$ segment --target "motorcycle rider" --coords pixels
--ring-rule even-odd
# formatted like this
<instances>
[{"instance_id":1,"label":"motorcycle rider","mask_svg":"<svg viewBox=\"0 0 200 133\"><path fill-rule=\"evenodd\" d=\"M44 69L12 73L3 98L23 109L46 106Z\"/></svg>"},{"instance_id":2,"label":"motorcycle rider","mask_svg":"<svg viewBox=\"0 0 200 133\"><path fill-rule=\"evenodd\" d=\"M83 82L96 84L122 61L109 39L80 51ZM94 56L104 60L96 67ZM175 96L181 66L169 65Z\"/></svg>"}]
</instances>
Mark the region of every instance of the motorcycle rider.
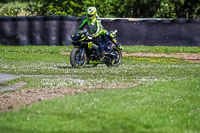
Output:
<instances>
[{"instance_id":1,"label":"motorcycle rider","mask_svg":"<svg viewBox=\"0 0 200 133\"><path fill-rule=\"evenodd\" d=\"M119 42L117 42L112 33L108 32L107 33L107 29L106 31L101 24L101 21L97 13L97 11L95 7L89 7L86 11L86 16L83 22L79 27L79 30L82 30L86 24L87 25L88 25L90 29L90 31L92 34L92 36L94 39L99 45L100 46L101 58L102 60L104 57L104 48L108 47L105 44L105 35L107 35L116 46L122 50L123 49Z\"/></svg>"}]
</instances>

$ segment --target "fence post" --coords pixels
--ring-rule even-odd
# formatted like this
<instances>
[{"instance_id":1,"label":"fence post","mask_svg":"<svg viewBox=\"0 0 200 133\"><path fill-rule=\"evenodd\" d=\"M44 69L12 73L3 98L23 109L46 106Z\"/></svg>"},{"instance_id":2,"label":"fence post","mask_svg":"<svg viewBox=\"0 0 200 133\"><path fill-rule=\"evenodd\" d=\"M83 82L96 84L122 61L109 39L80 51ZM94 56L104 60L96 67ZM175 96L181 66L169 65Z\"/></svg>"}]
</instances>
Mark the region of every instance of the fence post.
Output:
<instances>
[{"instance_id":1,"label":"fence post","mask_svg":"<svg viewBox=\"0 0 200 133\"><path fill-rule=\"evenodd\" d=\"M44 19L44 35L45 45L53 46L56 45L60 45L61 43L59 37L59 33L60 33L59 29L60 21L59 23L60 17L61 16L45 16Z\"/></svg>"},{"instance_id":2,"label":"fence post","mask_svg":"<svg viewBox=\"0 0 200 133\"><path fill-rule=\"evenodd\" d=\"M28 18L29 22L29 30L30 44L33 45L44 45L44 36L45 32L43 32L44 26L43 21L44 17L42 16L32 16Z\"/></svg>"},{"instance_id":3,"label":"fence post","mask_svg":"<svg viewBox=\"0 0 200 133\"><path fill-rule=\"evenodd\" d=\"M16 36L15 32L16 32L13 21L13 17L0 16L0 44L9 45L14 45L15 38Z\"/></svg>"},{"instance_id":4,"label":"fence post","mask_svg":"<svg viewBox=\"0 0 200 133\"><path fill-rule=\"evenodd\" d=\"M60 35L61 39L61 45L71 45L71 35L75 33L77 29L77 17L69 16L61 16L60 33L61 37Z\"/></svg>"},{"instance_id":5,"label":"fence post","mask_svg":"<svg viewBox=\"0 0 200 133\"><path fill-rule=\"evenodd\" d=\"M18 17L15 17L14 19L16 31L15 34L16 32L16 44L13 45L18 45L22 46L26 45L30 45L29 34L28 36L29 30L29 26L28 17L22 16Z\"/></svg>"}]
</instances>

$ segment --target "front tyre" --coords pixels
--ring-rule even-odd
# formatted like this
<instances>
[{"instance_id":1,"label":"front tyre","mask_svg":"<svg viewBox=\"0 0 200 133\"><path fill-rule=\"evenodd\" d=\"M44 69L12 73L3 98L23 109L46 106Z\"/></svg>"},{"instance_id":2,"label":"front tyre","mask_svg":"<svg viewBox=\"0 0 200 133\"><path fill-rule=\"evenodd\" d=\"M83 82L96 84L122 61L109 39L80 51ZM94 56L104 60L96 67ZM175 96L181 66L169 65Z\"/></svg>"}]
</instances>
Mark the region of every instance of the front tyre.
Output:
<instances>
[{"instance_id":1,"label":"front tyre","mask_svg":"<svg viewBox=\"0 0 200 133\"><path fill-rule=\"evenodd\" d=\"M120 49L116 47L113 47L110 53L110 57L109 58L105 63L108 67L117 67L121 64L122 58L122 53Z\"/></svg>"},{"instance_id":2,"label":"front tyre","mask_svg":"<svg viewBox=\"0 0 200 133\"><path fill-rule=\"evenodd\" d=\"M82 68L86 65L87 61L87 58L85 52L82 57L81 55L80 52L80 49L78 48L74 48L71 53L70 56L70 60L72 67L77 68Z\"/></svg>"}]
</instances>

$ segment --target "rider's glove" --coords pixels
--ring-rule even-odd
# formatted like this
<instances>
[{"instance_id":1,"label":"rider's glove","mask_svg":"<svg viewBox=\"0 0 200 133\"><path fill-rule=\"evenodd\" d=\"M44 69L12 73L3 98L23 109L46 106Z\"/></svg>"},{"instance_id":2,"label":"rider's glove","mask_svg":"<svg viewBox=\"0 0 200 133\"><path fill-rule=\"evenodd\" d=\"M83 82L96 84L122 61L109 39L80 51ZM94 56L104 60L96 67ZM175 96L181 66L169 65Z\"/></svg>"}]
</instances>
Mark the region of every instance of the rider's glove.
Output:
<instances>
[{"instance_id":1,"label":"rider's glove","mask_svg":"<svg viewBox=\"0 0 200 133\"><path fill-rule=\"evenodd\" d=\"M92 38L95 38L99 35L96 34L91 35L94 37Z\"/></svg>"}]
</instances>

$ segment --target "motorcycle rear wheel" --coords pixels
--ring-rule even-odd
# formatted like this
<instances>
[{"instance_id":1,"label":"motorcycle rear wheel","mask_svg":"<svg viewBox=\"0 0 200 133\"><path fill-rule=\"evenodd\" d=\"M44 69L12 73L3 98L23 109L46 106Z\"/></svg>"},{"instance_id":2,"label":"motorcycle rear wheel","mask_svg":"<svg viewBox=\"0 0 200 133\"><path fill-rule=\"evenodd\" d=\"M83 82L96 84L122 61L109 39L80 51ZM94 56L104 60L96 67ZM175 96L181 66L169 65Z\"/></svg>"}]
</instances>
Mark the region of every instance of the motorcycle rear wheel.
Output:
<instances>
[{"instance_id":1,"label":"motorcycle rear wheel","mask_svg":"<svg viewBox=\"0 0 200 133\"><path fill-rule=\"evenodd\" d=\"M85 53L82 60L81 57L81 56L79 52L81 50L78 48L74 48L71 53L70 56L70 62L73 68L81 68L85 67L85 66L87 62L87 58Z\"/></svg>"},{"instance_id":2,"label":"motorcycle rear wheel","mask_svg":"<svg viewBox=\"0 0 200 133\"><path fill-rule=\"evenodd\" d=\"M110 56L110 58L104 63L109 67L117 67L121 64L122 58L122 53L120 49L116 47L113 47L111 51L111 54L115 54Z\"/></svg>"}]
</instances>

